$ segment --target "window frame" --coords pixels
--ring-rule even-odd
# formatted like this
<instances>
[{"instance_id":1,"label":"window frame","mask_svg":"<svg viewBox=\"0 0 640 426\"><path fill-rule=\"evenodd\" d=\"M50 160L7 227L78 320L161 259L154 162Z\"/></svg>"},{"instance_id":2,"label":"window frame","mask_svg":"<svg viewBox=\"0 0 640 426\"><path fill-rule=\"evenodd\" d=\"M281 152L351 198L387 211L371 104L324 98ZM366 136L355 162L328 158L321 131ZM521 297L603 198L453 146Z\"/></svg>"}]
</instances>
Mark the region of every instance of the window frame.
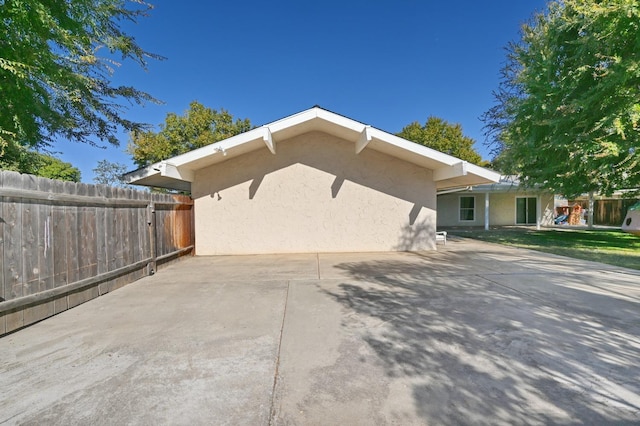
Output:
<instances>
[{"instance_id":1,"label":"window frame","mask_svg":"<svg viewBox=\"0 0 640 426\"><path fill-rule=\"evenodd\" d=\"M459 195L458 212L458 221L461 222L467 223L476 221L476 208L477 204L475 195ZM463 207L463 201L462 203L463 198L469 198L473 200L473 207L469 208L470 207ZM471 211L472 215L472 219L463 219L462 211Z\"/></svg>"},{"instance_id":2,"label":"window frame","mask_svg":"<svg viewBox=\"0 0 640 426\"><path fill-rule=\"evenodd\" d=\"M538 208L540 201L538 196L526 195L522 196L515 196L515 217L514 224L517 225L526 226L537 225L538 221ZM525 199L525 209L524 213L525 217L525 222L518 222L518 199ZM529 209L530 211L529 199L534 199L535 201L534 216L535 220L531 223L528 221L529 217Z\"/></svg>"}]
</instances>

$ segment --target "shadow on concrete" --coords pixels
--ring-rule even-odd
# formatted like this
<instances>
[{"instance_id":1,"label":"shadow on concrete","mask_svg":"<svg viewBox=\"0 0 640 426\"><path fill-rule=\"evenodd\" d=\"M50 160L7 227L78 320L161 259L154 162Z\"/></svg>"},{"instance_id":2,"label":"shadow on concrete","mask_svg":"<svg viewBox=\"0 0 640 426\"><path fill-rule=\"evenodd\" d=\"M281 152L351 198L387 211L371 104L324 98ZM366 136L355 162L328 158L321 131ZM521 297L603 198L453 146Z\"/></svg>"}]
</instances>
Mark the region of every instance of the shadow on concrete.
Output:
<instances>
[{"instance_id":1,"label":"shadow on concrete","mask_svg":"<svg viewBox=\"0 0 640 426\"><path fill-rule=\"evenodd\" d=\"M465 254L445 253L451 263L444 263L445 258L434 252L431 264L396 260L343 263L336 266L354 279L340 284L339 290L325 291L348 310L377 319L382 326L366 330L365 340L381 360L388 376L411 379L416 412L429 424L451 425L466 424L628 424L640 422L640 367L638 363L640 347L640 305L628 300L612 299L610 295L589 293L589 305L571 302L585 297L581 290L564 287L560 293L535 294L498 283L489 275L472 275L457 256ZM479 254L494 270L512 267L513 258L500 259L502 254ZM579 275L557 275L540 273L538 279L548 285L555 281L580 281ZM536 260L520 260L520 267L536 268ZM606 313L592 307L594 303L608 306ZM514 273L510 279L517 280L520 275ZM343 322L343 327L350 328L349 322Z\"/></svg>"}]
</instances>

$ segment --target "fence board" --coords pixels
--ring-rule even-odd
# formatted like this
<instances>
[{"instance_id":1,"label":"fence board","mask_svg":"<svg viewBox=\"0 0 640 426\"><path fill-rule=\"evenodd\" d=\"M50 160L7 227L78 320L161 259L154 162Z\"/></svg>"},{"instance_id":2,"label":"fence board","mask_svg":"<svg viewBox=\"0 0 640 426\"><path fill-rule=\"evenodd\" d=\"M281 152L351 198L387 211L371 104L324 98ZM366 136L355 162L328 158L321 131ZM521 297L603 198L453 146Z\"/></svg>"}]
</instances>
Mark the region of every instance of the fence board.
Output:
<instances>
[{"instance_id":1,"label":"fence board","mask_svg":"<svg viewBox=\"0 0 640 426\"><path fill-rule=\"evenodd\" d=\"M69 283L68 279L67 260L67 228L66 215L68 207L61 205L54 204L52 207L52 236L51 243L53 247L54 288L60 287ZM54 299L54 312L58 313L68 309L68 304L67 295ZM52 191L58 193L64 192L64 182L60 181L52 181Z\"/></svg>"},{"instance_id":2,"label":"fence board","mask_svg":"<svg viewBox=\"0 0 640 426\"><path fill-rule=\"evenodd\" d=\"M41 233L42 235L40 220L40 202L33 200L23 200L22 217L22 241L24 288L23 296L40 292L40 267ZM24 326L38 321L48 316L48 306L44 304L26 307L23 312L23 316ZM38 177L27 175L23 175L23 182L22 186L24 190L38 190Z\"/></svg>"},{"instance_id":3,"label":"fence board","mask_svg":"<svg viewBox=\"0 0 640 426\"><path fill-rule=\"evenodd\" d=\"M97 253L96 208L93 206L80 206L80 254L79 259L80 279L84 279L93 276L97 275ZM79 189L79 195L85 195L91 197L95 196L95 187L84 184L80 184Z\"/></svg>"},{"instance_id":4,"label":"fence board","mask_svg":"<svg viewBox=\"0 0 640 426\"><path fill-rule=\"evenodd\" d=\"M135 262L149 257L149 252L145 243L148 239L146 216L146 207L136 209L134 219L135 226L137 230L137 244ZM146 270L139 270L132 273L134 280L141 278L149 272ZM134 198L141 201L145 201L145 193L137 191L138 192L134 192Z\"/></svg>"},{"instance_id":5,"label":"fence board","mask_svg":"<svg viewBox=\"0 0 640 426\"><path fill-rule=\"evenodd\" d=\"M144 258L148 258L148 253L144 251L144 247L143 240L147 237L146 232L146 226L143 218L146 218L146 207L144 208L139 207L134 210L132 217L132 225L136 230L134 237L132 240L135 247L134 256L134 263ZM137 270L130 274L132 281L139 279L146 274L147 270ZM132 198L136 200L142 200L142 193L133 190Z\"/></svg>"},{"instance_id":6,"label":"fence board","mask_svg":"<svg viewBox=\"0 0 640 426\"><path fill-rule=\"evenodd\" d=\"M80 253L79 257L80 281L97 275L97 248L96 221L95 206L81 205L80 210ZM96 194L95 186L82 183L79 187L78 195L94 198ZM97 286L87 288L84 292L84 302L99 296L99 290Z\"/></svg>"},{"instance_id":7,"label":"fence board","mask_svg":"<svg viewBox=\"0 0 640 426\"><path fill-rule=\"evenodd\" d=\"M38 268L38 256L29 255L29 251L37 247L39 240L39 225L38 221L39 217L39 207L38 203L30 200L23 200L21 213L22 217L22 235L21 242L23 257L22 270L23 268L23 295L35 293L39 291L38 284L39 277ZM29 175L22 175L22 188L26 190L32 190L37 189L36 177Z\"/></svg>"},{"instance_id":8,"label":"fence board","mask_svg":"<svg viewBox=\"0 0 640 426\"><path fill-rule=\"evenodd\" d=\"M155 218L156 224L155 228L156 250L156 257L163 255L165 251L164 225L165 219L165 206L160 204L156 204L155 211ZM159 197L159 200L162 201L162 198Z\"/></svg>"},{"instance_id":9,"label":"fence board","mask_svg":"<svg viewBox=\"0 0 640 426\"><path fill-rule=\"evenodd\" d=\"M118 208L116 214L117 218L117 223L116 244L118 248L116 263L116 268L121 268L129 264L130 260L129 255L130 250L129 247L130 241L129 234L130 230L128 208ZM126 276L123 276L116 279L114 285L114 289L124 286L128 281ZM127 190L123 188L117 188L117 198L126 198L127 194Z\"/></svg>"},{"instance_id":10,"label":"fence board","mask_svg":"<svg viewBox=\"0 0 640 426\"><path fill-rule=\"evenodd\" d=\"M39 291L46 291L54 288L54 263L52 241L52 214L53 206L49 203L40 203L39 208L39 227L38 254L39 276ZM55 314L55 302L51 301L42 304L42 309L38 311L37 317L36 321ZM39 178L37 186L38 191L45 192L51 192L52 186L54 182L48 179Z\"/></svg>"},{"instance_id":11,"label":"fence board","mask_svg":"<svg viewBox=\"0 0 640 426\"><path fill-rule=\"evenodd\" d=\"M129 207L127 210L130 230L129 234L128 232L130 242L128 246L129 248L129 263L135 263L139 258L138 254L139 250L139 246L138 241L139 233L137 217L138 210L137 208ZM129 189L127 196L132 199L137 199L137 196L133 190Z\"/></svg>"},{"instance_id":12,"label":"fence board","mask_svg":"<svg viewBox=\"0 0 640 426\"><path fill-rule=\"evenodd\" d=\"M107 245L107 231L106 227L107 213L108 208L95 207L96 223L96 251L97 273L102 274L108 271L107 262L108 262ZM98 197L105 198L107 186L103 185L96 185L96 194Z\"/></svg>"},{"instance_id":13,"label":"fence board","mask_svg":"<svg viewBox=\"0 0 640 426\"><path fill-rule=\"evenodd\" d=\"M5 228L5 250L3 263L3 267L5 286L5 292L7 300L22 296L22 284L23 280L22 273L23 269L22 266L21 246L22 216L22 204L15 198L7 197L3 205L3 217ZM6 186L14 188L21 188L22 180L20 175L16 173L10 173L5 176L4 182Z\"/></svg>"},{"instance_id":14,"label":"fence board","mask_svg":"<svg viewBox=\"0 0 640 426\"><path fill-rule=\"evenodd\" d=\"M80 266L79 261L80 247L79 243L80 235L80 207L77 205L67 206L66 217L66 222L67 260L67 275L68 283L78 282L80 278ZM78 296L77 292L67 295L68 307L71 308L78 305L83 302L83 295ZM64 186L66 194L78 195L78 185L71 182L65 182Z\"/></svg>"},{"instance_id":15,"label":"fence board","mask_svg":"<svg viewBox=\"0 0 640 426\"><path fill-rule=\"evenodd\" d=\"M21 233L22 229L22 203L18 199L11 197L5 197L5 201L2 206L3 210L3 225L5 229L4 236L4 247L3 270L5 290L5 296L8 301L23 296L23 277ZM19 310L5 314L5 322L6 332L12 331L23 326L23 311ZM20 174L11 172L7 172L4 177L4 187L18 189L22 190L22 178Z\"/></svg>"},{"instance_id":16,"label":"fence board","mask_svg":"<svg viewBox=\"0 0 640 426\"><path fill-rule=\"evenodd\" d=\"M117 248L116 227L117 220L116 213L117 208L113 206L104 209L105 215L105 245L106 267L108 271L111 271L117 269L116 264ZM100 284L99 288L101 294L109 292L114 289L114 281L110 280ZM104 189L106 198L115 198L117 195L117 189L112 187L107 187Z\"/></svg>"}]
</instances>

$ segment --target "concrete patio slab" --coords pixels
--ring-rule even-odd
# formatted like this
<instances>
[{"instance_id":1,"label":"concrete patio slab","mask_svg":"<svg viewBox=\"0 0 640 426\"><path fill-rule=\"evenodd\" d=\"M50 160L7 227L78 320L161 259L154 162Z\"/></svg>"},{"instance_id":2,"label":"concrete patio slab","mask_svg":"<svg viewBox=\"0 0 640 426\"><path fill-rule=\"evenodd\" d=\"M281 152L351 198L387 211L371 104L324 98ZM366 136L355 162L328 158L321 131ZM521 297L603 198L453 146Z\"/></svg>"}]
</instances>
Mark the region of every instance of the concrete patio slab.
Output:
<instances>
[{"instance_id":1,"label":"concrete patio slab","mask_svg":"<svg viewBox=\"0 0 640 426\"><path fill-rule=\"evenodd\" d=\"M44 424L53 425L84 424L100 425L115 424L264 424L268 422L280 330L286 298L287 282L273 280L265 285L213 284L191 267L191 262L185 261L173 269L133 284L62 314L0 339L0 390L0 424ZM181 270L180 277L165 280Z\"/></svg>"},{"instance_id":2,"label":"concrete patio slab","mask_svg":"<svg viewBox=\"0 0 640 426\"><path fill-rule=\"evenodd\" d=\"M401 425L442 424L635 424L640 422L640 272L468 240L453 240L432 253L371 253L198 257L179 262L150 277L0 339L0 424L300 424Z\"/></svg>"}]
</instances>

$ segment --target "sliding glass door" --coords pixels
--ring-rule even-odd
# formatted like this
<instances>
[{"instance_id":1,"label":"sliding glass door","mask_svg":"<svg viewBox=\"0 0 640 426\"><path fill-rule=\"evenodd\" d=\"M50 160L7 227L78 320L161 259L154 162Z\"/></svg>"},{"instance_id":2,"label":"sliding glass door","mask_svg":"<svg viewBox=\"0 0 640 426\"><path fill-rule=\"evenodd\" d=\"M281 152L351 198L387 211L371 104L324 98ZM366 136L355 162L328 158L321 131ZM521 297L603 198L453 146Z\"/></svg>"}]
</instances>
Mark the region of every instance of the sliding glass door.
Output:
<instances>
[{"instance_id":1,"label":"sliding glass door","mask_svg":"<svg viewBox=\"0 0 640 426\"><path fill-rule=\"evenodd\" d=\"M537 197L516 197L516 224L521 225L532 225L536 224L537 214Z\"/></svg>"}]
</instances>

